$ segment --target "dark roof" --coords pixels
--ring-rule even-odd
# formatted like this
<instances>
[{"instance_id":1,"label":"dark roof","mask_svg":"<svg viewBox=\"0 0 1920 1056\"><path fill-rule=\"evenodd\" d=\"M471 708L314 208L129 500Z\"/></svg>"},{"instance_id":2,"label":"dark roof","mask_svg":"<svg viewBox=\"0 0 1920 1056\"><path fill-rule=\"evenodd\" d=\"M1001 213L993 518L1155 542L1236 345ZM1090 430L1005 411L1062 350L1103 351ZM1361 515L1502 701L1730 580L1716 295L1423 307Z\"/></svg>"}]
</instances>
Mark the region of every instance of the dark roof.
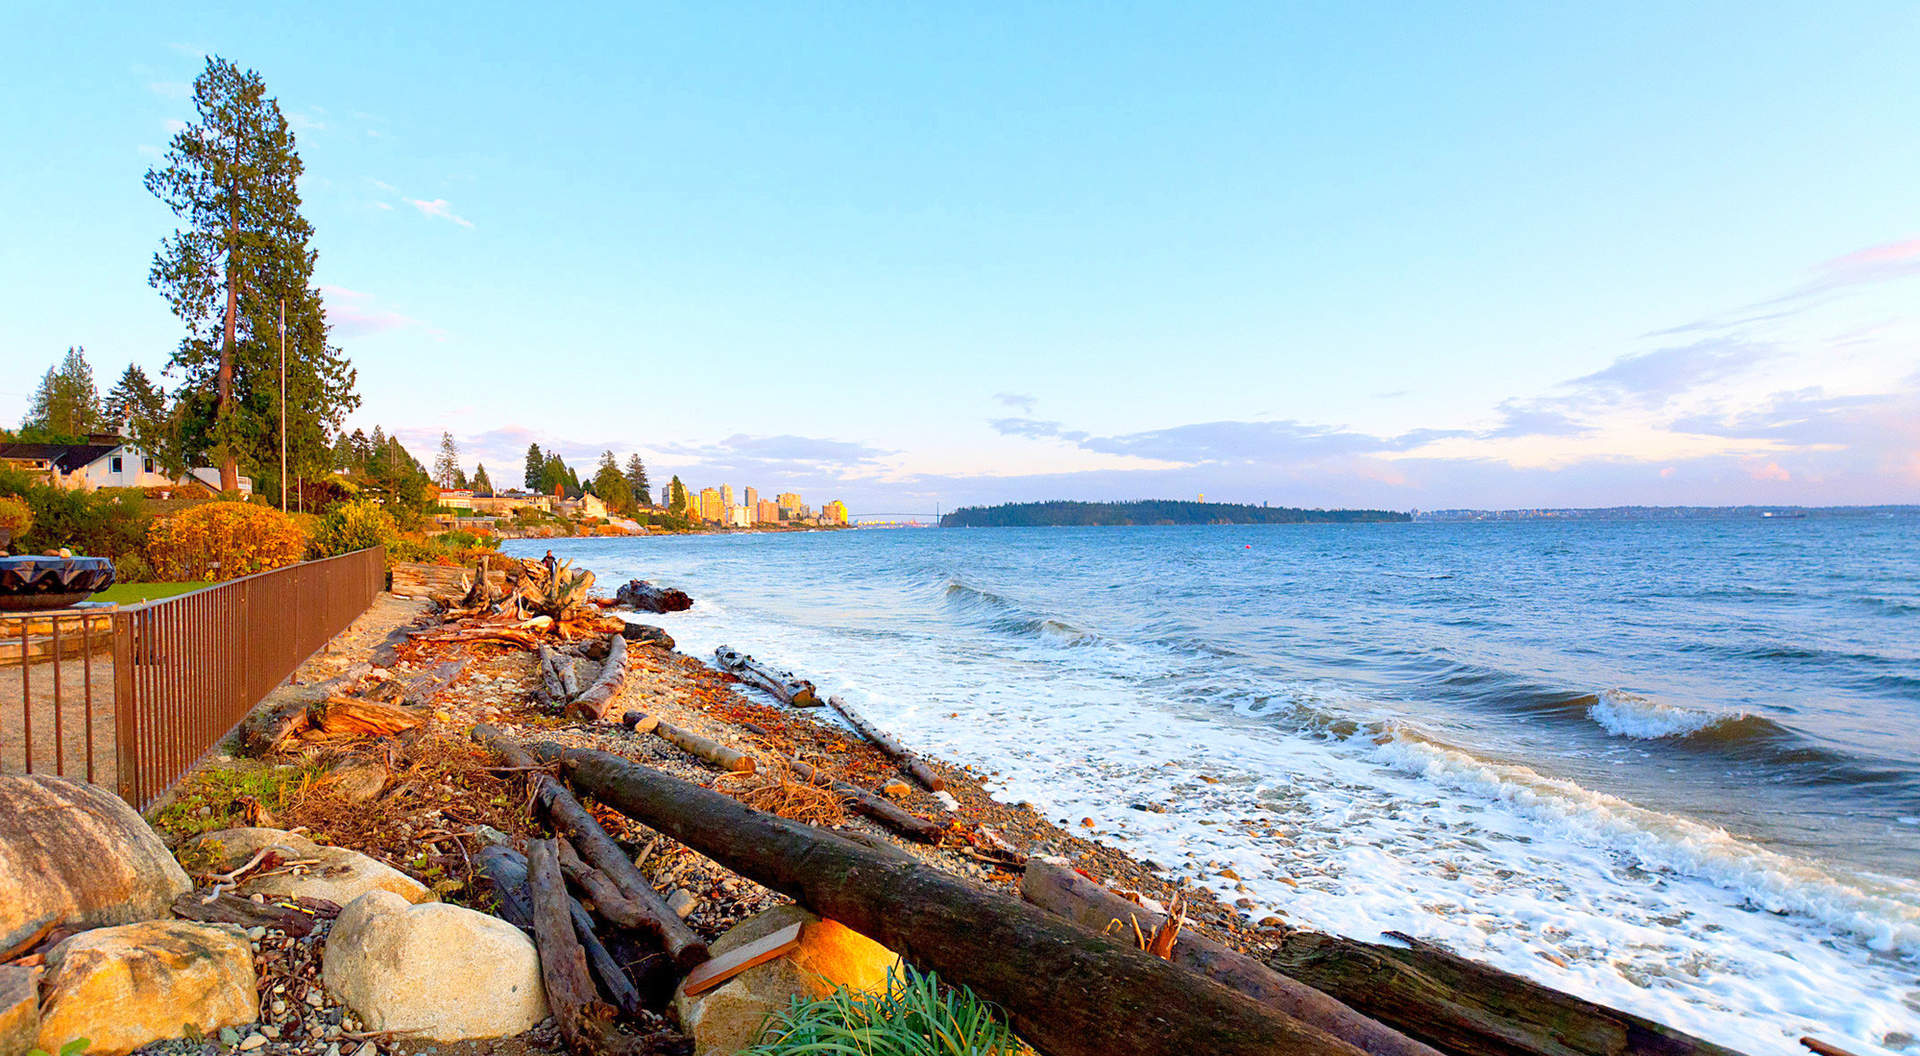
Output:
<instances>
[{"instance_id":1,"label":"dark roof","mask_svg":"<svg viewBox=\"0 0 1920 1056\"><path fill-rule=\"evenodd\" d=\"M8 443L0 445L0 459L48 460L63 473L71 473L81 469L123 445L119 444L53 444Z\"/></svg>"}]
</instances>

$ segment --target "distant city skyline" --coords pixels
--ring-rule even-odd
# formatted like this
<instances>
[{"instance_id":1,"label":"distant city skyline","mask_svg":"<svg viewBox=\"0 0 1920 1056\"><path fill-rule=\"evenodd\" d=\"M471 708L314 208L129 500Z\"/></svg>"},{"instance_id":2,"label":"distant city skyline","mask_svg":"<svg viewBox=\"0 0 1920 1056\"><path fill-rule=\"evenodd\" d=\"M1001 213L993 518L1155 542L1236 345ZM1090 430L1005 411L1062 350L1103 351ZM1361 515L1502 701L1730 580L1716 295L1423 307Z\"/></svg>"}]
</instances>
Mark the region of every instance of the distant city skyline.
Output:
<instances>
[{"instance_id":1,"label":"distant city skyline","mask_svg":"<svg viewBox=\"0 0 1920 1056\"><path fill-rule=\"evenodd\" d=\"M829 19L805 8L635 10L615 4L530 22L519 8L481 4L452 21L433 11L348 2L304 8L17 5L5 15L21 102L0 117L18 156L0 175L14 213L0 258L0 420L17 424L39 374L70 345L83 345L102 380L134 362L157 374L180 333L146 272L173 219L140 180L191 107L186 88L212 52L259 71L291 120L307 170L301 185L333 334L360 374L355 428L382 424L428 461L443 429L504 485L530 442L586 468L605 450L641 453L655 479L761 481L889 514L1033 499L1213 498L1233 502L1391 508L1920 503L1920 63L1920 15L1911 4L1862 2L1818 14L1788 3L1496 8L1064 4L1032 9L898 6Z\"/></svg>"}]
</instances>

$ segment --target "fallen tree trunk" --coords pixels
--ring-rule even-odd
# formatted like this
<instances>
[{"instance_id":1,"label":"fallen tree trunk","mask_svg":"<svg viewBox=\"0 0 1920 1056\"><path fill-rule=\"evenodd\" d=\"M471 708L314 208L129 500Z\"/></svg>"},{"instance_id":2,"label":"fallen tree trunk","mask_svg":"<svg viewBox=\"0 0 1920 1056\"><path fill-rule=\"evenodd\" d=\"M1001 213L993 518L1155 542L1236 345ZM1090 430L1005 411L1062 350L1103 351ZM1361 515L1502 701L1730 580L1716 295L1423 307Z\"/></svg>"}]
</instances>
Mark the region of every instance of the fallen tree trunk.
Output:
<instances>
[{"instance_id":1,"label":"fallen tree trunk","mask_svg":"<svg viewBox=\"0 0 1920 1056\"><path fill-rule=\"evenodd\" d=\"M527 888L532 905L533 922L543 982L551 1011L569 1050L577 1056L598 1056L603 1053L649 1053L654 1048L643 1039L621 1035L611 1023L613 1008L600 1001L588 968L584 951L576 938L568 906L570 900L563 883L553 840L530 840L528 846Z\"/></svg>"},{"instance_id":2,"label":"fallen tree trunk","mask_svg":"<svg viewBox=\"0 0 1920 1056\"><path fill-rule=\"evenodd\" d=\"M298 740L311 743L344 740L367 736L383 736L418 727L427 718L424 710L389 702L335 695L308 709L307 721L304 730L296 727Z\"/></svg>"},{"instance_id":3,"label":"fallen tree trunk","mask_svg":"<svg viewBox=\"0 0 1920 1056\"><path fill-rule=\"evenodd\" d=\"M1245 994L1262 1003L1328 1032L1375 1056L1438 1056L1434 1049L1357 1012L1313 988L1282 976L1253 959L1188 931L1177 936L1171 951L1173 961ZM1116 922L1124 935L1158 933L1167 918L1133 903L1071 870L1037 860L1028 863L1019 889L1026 900L1089 929L1108 934Z\"/></svg>"},{"instance_id":4,"label":"fallen tree trunk","mask_svg":"<svg viewBox=\"0 0 1920 1056\"><path fill-rule=\"evenodd\" d=\"M1737 1056L1732 1050L1638 1016L1590 1002L1404 936L1388 934L1409 944L1406 949L1306 931L1293 931L1282 938L1279 951L1263 959L1271 967L1436 1048L1463 1056Z\"/></svg>"},{"instance_id":5,"label":"fallen tree trunk","mask_svg":"<svg viewBox=\"0 0 1920 1056\"><path fill-rule=\"evenodd\" d=\"M822 703L813 684L788 672L776 671L745 654L724 645L716 649L716 659L720 666L746 683L769 693L784 703L794 707L817 707Z\"/></svg>"},{"instance_id":6,"label":"fallen tree trunk","mask_svg":"<svg viewBox=\"0 0 1920 1056\"><path fill-rule=\"evenodd\" d=\"M581 857L613 882L624 896L642 910L645 917L634 925L654 934L675 964L684 971L708 959L707 945L671 910L634 865L571 793L549 774L539 769L540 764L525 748L490 726L478 725L470 736L493 749L509 766L527 771L534 795L558 834L568 836Z\"/></svg>"},{"instance_id":7,"label":"fallen tree trunk","mask_svg":"<svg viewBox=\"0 0 1920 1056\"><path fill-rule=\"evenodd\" d=\"M646 581L634 579L616 590L615 603L620 606L640 611L658 613L682 611L691 608L692 600L685 592L675 589L657 587Z\"/></svg>"},{"instance_id":8,"label":"fallen tree trunk","mask_svg":"<svg viewBox=\"0 0 1920 1056\"><path fill-rule=\"evenodd\" d=\"M341 909L338 904L324 899L301 897L288 898L276 897L258 904L244 896L225 891L211 898L198 891L191 891L176 898L171 907L175 916L181 919L209 923L226 923L249 927L259 926L279 930L292 937L303 937L311 932L321 920L337 917Z\"/></svg>"},{"instance_id":9,"label":"fallen tree trunk","mask_svg":"<svg viewBox=\"0 0 1920 1056\"><path fill-rule=\"evenodd\" d=\"M863 737L905 768L908 773L931 791L942 791L945 787L944 783L921 758L907 749L885 732L874 726L839 696L828 697L828 704L844 718Z\"/></svg>"},{"instance_id":10,"label":"fallen tree trunk","mask_svg":"<svg viewBox=\"0 0 1920 1056\"><path fill-rule=\"evenodd\" d=\"M656 719L651 730L653 734L719 768L730 772L751 773L755 771L755 761L751 756L706 737ZM628 724L637 731L645 721L644 717ZM628 717L642 714L629 711Z\"/></svg>"},{"instance_id":11,"label":"fallen tree trunk","mask_svg":"<svg viewBox=\"0 0 1920 1056\"><path fill-rule=\"evenodd\" d=\"M630 899L604 874L586 864L565 838L559 841L558 851L562 873L579 888L593 904L597 913L608 921L621 926L646 930L649 926L645 909Z\"/></svg>"},{"instance_id":12,"label":"fallen tree trunk","mask_svg":"<svg viewBox=\"0 0 1920 1056\"><path fill-rule=\"evenodd\" d=\"M350 664L340 675L285 694L287 698L279 703L259 708L245 718L240 729L240 738L245 754L259 756L268 754L308 725L308 711L315 701L350 689L372 671L374 665L366 661Z\"/></svg>"},{"instance_id":13,"label":"fallen tree trunk","mask_svg":"<svg viewBox=\"0 0 1920 1056\"><path fill-rule=\"evenodd\" d=\"M854 810L904 834L936 844L940 836L947 831L947 826L915 815L856 786L836 780L798 759L792 759L787 764L801 779L817 786L830 789L840 795Z\"/></svg>"},{"instance_id":14,"label":"fallen tree trunk","mask_svg":"<svg viewBox=\"0 0 1920 1056\"><path fill-rule=\"evenodd\" d=\"M482 849L475 862L493 884L499 901L501 917L533 935L532 901L527 888L527 860L523 855L504 846L492 845ZM618 1007L629 1016L638 1015L644 1007L636 987L614 956L600 940L594 929L592 919L578 900L569 899L569 911L576 935L582 946L594 975Z\"/></svg>"},{"instance_id":15,"label":"fallen tree trunk","mask_svg":"<svg viewBox=\"0 0 1920 1056\"><path fill-rule=\"evenodd\" d=\"M862 846L824 831L752 810L725 796L603 752L569 750L543 744L532 746L542 756L560 760L577 788L744 875L879 942L949 982L968 986L1009 1013L1016 1032L1050 1056L1158 1056L1165 1053L1204 1053L1210 1056L1355 1056L1360 1050L1203 977L930 866Z\"/></svg>"},{"instance_id":16,"label":"fallen tree trunk","mask_svg":"<svg viewBox=\"0 0 1920 1056\"><path fill-rule=\"evenodd\" d=\"M602 668L595 681L573 698L568 707L568 713L596 721L604 721L627 677L627 647L625 638L616 633L607 637L608 651Z\"/></svg>"}]
</instances>

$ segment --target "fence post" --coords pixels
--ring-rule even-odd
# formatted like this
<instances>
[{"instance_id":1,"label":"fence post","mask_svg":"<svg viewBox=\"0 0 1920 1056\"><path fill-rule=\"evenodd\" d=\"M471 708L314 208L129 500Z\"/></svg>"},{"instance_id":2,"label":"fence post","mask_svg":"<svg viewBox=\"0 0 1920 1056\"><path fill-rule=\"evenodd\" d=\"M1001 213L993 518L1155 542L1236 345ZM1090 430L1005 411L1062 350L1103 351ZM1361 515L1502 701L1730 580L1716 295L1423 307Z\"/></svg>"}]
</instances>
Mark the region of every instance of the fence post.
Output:
<instances>
[{"instance_id":1,"label":"fence post","mask_svg":"<svg viewBox=\"0 0 1920 1056\"><path fill-rule=\"evenodd\" d=\"M135 750L137 701L135 690L134 668L136 652L133 641L135 615L125 612L114 612L111 619L114 665L115 779L118 793L126 802L137 807L140 801L135 777L138 763L138 754Z\"/></svg>"}]
</instances>

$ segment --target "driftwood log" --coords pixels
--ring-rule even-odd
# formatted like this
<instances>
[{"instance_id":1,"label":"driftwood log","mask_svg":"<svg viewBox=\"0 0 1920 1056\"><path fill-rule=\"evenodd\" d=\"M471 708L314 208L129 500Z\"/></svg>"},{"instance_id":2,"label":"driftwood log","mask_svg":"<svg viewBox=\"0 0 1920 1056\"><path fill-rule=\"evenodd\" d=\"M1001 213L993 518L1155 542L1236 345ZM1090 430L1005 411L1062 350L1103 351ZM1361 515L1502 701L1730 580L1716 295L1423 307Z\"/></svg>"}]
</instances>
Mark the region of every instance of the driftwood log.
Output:
<instances>
[{"instance_id":1,"label":"driftwood log","mask_svg":"<svg viewBox=\"0 0 1920 1056\"><path fill-rule=\"evenodd\" d=\"M1314 1025L1375 1056L1437 1056L1434 1049L1357 1012L1317 990L1276 973L1252 958L1188 931L1179 935L1171 947L1172 960L1298 1019ZM1097 932L1110 933L1117 922L1122 935L1158 933L1166 917L1135 904L1071 870L1035 859L1026 866L1020 893L1028 901Z\"/></svg>"},{"instance_id":2,"label":"driftwood log","mask_svg":"<svg viewBox=\"0 0 1920 1056\"><path fill-rule=\"evenodd\" d=\"M1587 1001L1397 933L1387 935L1407 944L1408 949L1306 931L1291 931L1282 938L1279 950L1263 959L1270 967L1447 1053L1498 1056L1740 1056L1733 1050L1635 1015Z\"/></svg>"},{"instance_id":3,"label":"driftwood log","mask_svg":"<svg viewBox=\"0 0 1920 1056\"><path fill-rule=\"evenodd\" d=\"M303 937L311 932L321 920L337 917L342 908L337 904L324 899L301 897L286 898L276 897L261 903L254 903L250 898L230 892L222 892L210 898L200 891L190 891L176 898L170 907L175 916L181 919L198 922L235 924L244 927L263 927L280 930L291 937Z\"/></svg>"},{"instance_id":4,"label":"driftwood log","mask_svg":"<svg viewBox=\"0 0 1920 1056\"><path fill-rule=\"evenodd\" d=\"M571 659L543 643L538 647L541 681L540 694L544 703L552 707L562 707L572 702L579 694L580 690Z\"/></svg>"},{"instance_id":5,"label":"driftwood log","mask_svg":"<svg viewBox=\"0 0 1920 1056\"><path fill-rule=\"evenodd\" d=\"M552 840L531 840L527 849L527 889L531 900L535 937L548 1003L568 1049L576 1056L599 1056L606 1053L648 1054L691 1051L688 1039L668 1031L640 1038L622 1034L612 1025L613 1008L600 1000L588 968L585 952L576 936L555 847Z\"/></svg>"},{"instance_id":6,"label":"driftwood log","mask_svg":"<svg viewBox=\"0 0 1920 1056\"><path fill-rule=\"evenodd\" d=\"M524 855L505 846L491 845L482 849L475 859L476 864L492 883L499 901L500 916L533 936L532 902L527 887L527 861ZM639 1015L644 1005L635 985L596 933L590 916L578 900L569 899L569 911L574 929L596 979L618 1007L629 1016Z\"/></svg>"},{"instance_id":7,"label":"driftwood log","mask_svg":"<svg viewBox=\"0 0 1920 1056\"><path fill-rule=\"evenodd\" d=\"M608 649L602 669L594 681L570 701L567 713L596 721L603 721L611 710L628 674L626 639L617 633L606 636Z\"/></svg>"},{"instance_id":8,"label":"driftwood log","mask_svg":"<svg viewBox=\"0 0 1920 1056\"><path fill-rule=\"evenodd\" d=\"M509 766L528 772L532 792L558 834L568 837L582 859L607 877L627 900L639 907L645 916L634 924L658 938L672 961L684 971L708 959L707 945L677 915L574 796L551 775L539 769L540 764L527 749L488 725L475 726L471 737L495 751Z\"/></svg>"},{"instance_id":9,"label":"driftwood log","mask_svg":"<svg viewBox=\"0 0 1920 1056\"><path fill-rule=\"evenodd\" d=\"M647 732L650 723L650 732L722 770L740 773L753 773L757 766L751 756L706 737L639 712L628 712L622 722L637 732Z\"/></svg>"},{"instance_id":10,"label":"driftwood log","mask_svg":"<svg viewBox=\"0 0 1920 1056\"><path fill-rule=\"evenodd\" d=\"M838 696L828 697L828 704L836 711L863 737L901 765L910 775L931 791L940 791L945 788L944 781L918 756L907 749L887 733L875 726Z\"/></svg>"},{"instance_id":11,"label":"driftwood log","mask_svg":"<svg viewBox=\"0 0 1920 1056\"><path fill-rule=\"evenodd\" d=\"M640 645L670 651L675 648L675 640L662 628L657 626L623 621L624 625L620 630L620 634L630 642Z\"/></svg>"},{"instance_id":12,"label":"driftwood log","mask_svg":"<svg viewBox=\"0 0 1920 1056\"><path fill-rule=\"evenodd\" d=\"M692 600L685 592L675 589L657 587L646 581L634 579L616 590L615 603L620 606L640 611L658 613L682 611L691 608Z\"/></svg>"},{"instance_id":13,"label":"driftwood log","mask_svg":"<svg viewBox=\"0 0 1920 1056\"><path fill-rule=\"evenodd\" d=\"M908 961L968 987L1007 1010L1016 1032L1050 1056L1145 1056L1179 1052L1215 1056L1355 1056L1360 1050L1199 975L900 854L877 851L818 829L752 810L728 797L609 754L540 744L533 751L560 762L578 789L768 887L901 953Z\"/></svg>"},{"instance_id":14,"label":"driftwood log","mask_svg":"<svg viewBox=\"0 0 1920 1056\"><path fill-rule=\"evenodd\" d=\"M940 836L948 830L948 826L915 815L854 785L836 780L804 762L794 758L787 763L797 776L811 784L834 791L854 810L904 834L936 844Z\"/></svg>"},{"instance_id":15,"label":"driftwood log","mask_svg":"<svg viewBox=\"0 0 1920 1056\"><path fill-rule=\"evenodd\" d=\"M759 688L792 707L816 707L822 704L814 684L785 671L777 671L739 651L723 645L716 649L715 654L719 666L749 685Z\"/></svg>"}]
</instances>

